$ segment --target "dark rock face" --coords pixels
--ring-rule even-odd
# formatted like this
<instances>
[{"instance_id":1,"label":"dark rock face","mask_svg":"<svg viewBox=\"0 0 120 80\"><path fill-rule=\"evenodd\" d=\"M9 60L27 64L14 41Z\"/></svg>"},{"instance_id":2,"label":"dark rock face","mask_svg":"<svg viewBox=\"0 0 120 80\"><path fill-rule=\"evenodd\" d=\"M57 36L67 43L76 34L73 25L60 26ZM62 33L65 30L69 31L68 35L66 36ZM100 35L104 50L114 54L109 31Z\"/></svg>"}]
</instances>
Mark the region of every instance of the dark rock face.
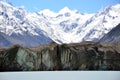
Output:
<instances>
[{"instance_id":1,"label":"dark rock face","mask_svg":"<svg viewBox=\"0 0 120 80\"><path fill-rule=\"evenodd\" d=\"M118 25L114 28L107 34L101 39L100 38L100 42L120 42L120 24Z\"/></svg>"},{"instance_id":2,"label":"dark rock face","mask_svg":"<svg viewBox=\"0 0 120 80\"><path fill-rule=\"evenodd\" d=\"M41 34L38 35L40 36L35 35L31 35L27 33L24 33L24 35L17 34L13 34L9 36L10 35L6 35L5 33L0 32L0 47L8 47L12 45L18 44L24 46L24 47L27 46L37 46L41 44L47 44L51 42L52 40L48 37L47 37L41 33Z\"/></svg>"},{"instance_id":3,"label":"dark rock face","mask_svg":"<svg viewBox=\"0 0 120 80\"><path fill-rule=\"evenodd\" d=\"M0 71L41 71L60 70L120 70L120 43L109 44L105 43L101 43L85 42L81 42L83 43L79 43L67 44L59 45L55 43L52 43L47 45L43 45L36 47L29 48L25 48L18 46L14 46L8 49L0 49Z\"/></svg>"}]
</instances>

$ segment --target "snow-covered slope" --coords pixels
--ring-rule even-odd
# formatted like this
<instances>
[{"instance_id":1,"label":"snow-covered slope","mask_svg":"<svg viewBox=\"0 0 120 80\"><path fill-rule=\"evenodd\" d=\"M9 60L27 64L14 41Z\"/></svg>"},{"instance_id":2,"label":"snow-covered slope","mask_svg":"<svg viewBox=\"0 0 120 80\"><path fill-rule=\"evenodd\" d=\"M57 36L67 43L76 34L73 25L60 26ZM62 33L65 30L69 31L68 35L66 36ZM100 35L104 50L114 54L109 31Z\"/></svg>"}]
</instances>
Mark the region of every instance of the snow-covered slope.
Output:
<instances>
[{"instance_id":1,"label":"snow-covered slope","mask_svg":"<svg viewBox=\"0 0 120 80\"><path fill-rule=\"evenodd\" d=\"M31 16L32 14L29 15L28 20L34 24L39 25L40 25L39 27L44 31L45 31L48 36L54 41L58 43L72 43L84 41L94 41L96 42L106 34L113 28L120 23L120 4L118 4L114 6L108 6L104 9L97 12L98 13L90 14L82 14L77 11L78 10L71 10L67 7L64 8L57 13L51 11L47 9L39 12L35 15L34 14L34 19L32 18L33 16ZM39 15L39 19L38 17L37 15Z\"/></svg>"},{"instance_id":2,"label":"snow-covered slope","mask_svg":"<svg viewBox=\"0 0 120 80\"><path fill-rule=\"evenodd\" d=\"M93 16L93 14L81 14L76 10L70 10L70 9L66 7L64 8L57 13L55 13L49 10L40 11L40 12L32 14L34 13L32 13L27 15L27 20L28 18L29 22L33 22L31 23L35 25L39 28L46 32L46 36L47 35L54 41L58 43L72 43L70 42L75 41L73 37L74 29L77 29L75 28L79 27L85 23L89 18Z\"/></svg>"},{"instance_id":3,"label":"snow-covered slope","mask_svg":"<svg viewBox=\"0 0 120 80\"><path fill-rule=\"evenodd\" d=\"M72 43L84 41L97 41L107 33L113 28L120 23L120 4L118 4L114 6L109 6L102 10L97 12L97 13L92 14L80 13L76 10L71 10L67 7L66 7L62 9L58 12L56 13L47 9L44 10L39 12L34 12L34 13L26 11L24 8L17 8L13 6L12 5L2 1L0 1L0 31L2 35L4 34L5 37L3 39L3 36L0 41L0 42L4 42L6 41L1 41L6 39L9 43L10 44L20 44L24 46L36 46L40 44L45 44L51 42L52 40L56 42L57 43Z\"/></svg>"},{"instance_id":4,"label":"snow-covered slope","mask_svg":"<svg viewBox=\"0 0 120 80\"><path fill-rule=\"evenodd\" d=\"M36 46L41 44L45 44L51 42L51 39L47 36L43 34L41 29L36 30L38 29L33 25L35 24L33 24L27 20L26 15L28 15L28 12L23 8L16 8L12 6L12 5L2 1L0 1L0 32L1 32L0 34L4 34L4 39L3 37L1 41L0 39L0 43L2 43L2 45L7 46L5 45L9 46L13 44L19 44L25 46ZM7 42L5 44L5 38L9 43L10 44L6 44Z\"/></svg>"},{"instance_id":5,"label":"snow-covered slope","mask_svg":"<svg viewBox=\"0 0 120 80\"><path fill-rule=\"evenodd\" d=\"M113 28L120 23L120 4L113 6L109 6L104 9L105 10L100 11L97 13L92 17L88 20L86 22L83 26L82 24L82 28L80 27L78 28L76 34L81 37L79 38L82 42L83 40L88 41L97 41L101 38Z\"/></svg>"},{"instance_id":6,"label":"snow-covered slope","mask_svg":"<svg viewBox=\"0 0 120 80\"><path fill-rule=\"evenodd\" d=\"M118 25L114 28L108 33L101 38L100 41L101 42L120 42L120 24Z\"/></svg>"}]
</instances>

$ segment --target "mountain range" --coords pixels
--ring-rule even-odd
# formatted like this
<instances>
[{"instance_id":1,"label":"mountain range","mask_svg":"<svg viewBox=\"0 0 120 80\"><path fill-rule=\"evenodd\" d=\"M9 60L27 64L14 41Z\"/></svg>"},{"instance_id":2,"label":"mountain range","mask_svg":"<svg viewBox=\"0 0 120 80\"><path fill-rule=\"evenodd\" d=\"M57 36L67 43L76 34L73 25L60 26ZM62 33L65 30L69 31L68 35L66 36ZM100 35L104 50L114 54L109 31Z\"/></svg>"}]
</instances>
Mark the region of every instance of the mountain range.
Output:
<instances>
[{"instance_id":1,"label":"mountain range","mask_svg":"<svg viewBox=\"0 0 120 80\"><path fill-rule=\"evenodd\" d=\"M20 7L14 7L13 5L3 1L0 1L0 46L9 46L15 44L19 44L23 46L37 46L41 44L45 44L49 43L53 41L59 44L66 43L76 43L84 41L92 41L97 42L106 34L114 28L120 23L120 4L117 4L113 6L108 6L101 10L96 13L90 14L84 13L80 13L76 10L71 10L67 7L65 7L58 12L54 12L48 9L38 12L29 12L24 9L26 8Z\"/></svg>"}]
</instances>

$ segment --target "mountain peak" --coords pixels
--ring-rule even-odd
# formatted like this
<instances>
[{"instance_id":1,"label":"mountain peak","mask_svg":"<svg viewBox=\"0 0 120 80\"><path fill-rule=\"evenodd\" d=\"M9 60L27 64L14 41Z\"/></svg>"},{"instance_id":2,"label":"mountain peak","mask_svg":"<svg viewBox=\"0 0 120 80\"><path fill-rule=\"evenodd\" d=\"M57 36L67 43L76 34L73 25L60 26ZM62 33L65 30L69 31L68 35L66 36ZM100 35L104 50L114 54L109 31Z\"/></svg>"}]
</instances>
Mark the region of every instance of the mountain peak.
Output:
<instances>
[{"instance_id":1,"label":"mountain peak","mask_svg":"<svg viewBox=\"0 0 120 80\"><path fill-rule=\"evenodd\" d=\"M52 17L56 16L56 13L48 9L45 9L37 13L42 14L43 14L47 16L52 16Z\"/></svg>"},{"instance_id":2,"label":"mountain peak","mask_svg":"<svg viewBox=\"0 0 120 80\"><path fill-rule=\"evenodd\" d=\"M61 13L71 12L71 10L67 7L65 7L58 12Z\"/></svg>"},{"instance_id":3,"label":"mountain peak","mask_svg":"<svg viewBox=\"0 0 120 80\"><path fill-rule=\"evenodd\" d=\"M120 4L117 4L112 7L119 8L120 8Z\"/></svg>"},{"instance_id":4,"label":"mountain peak","mask_svg":"<svg viewBox=\"0 0 120 80\"><path fill-rule=\"evenodd\" d=\"M120 9L120 4L117 4L112 6L110 5L109 5L102 10L108 12L111 10L115 10L118 9L116 10Z\"/></svg>"},{"instance_id":5,"label":"mountain peak","mask_svg":"<svg viewBox=\"0 0 120 80\"><path fill-rule=\"evenodd\" d=\"M10 7L12 7L12 4L4 1L2 0L0 0L0 5Z\"/></svg>"}]
</instances>

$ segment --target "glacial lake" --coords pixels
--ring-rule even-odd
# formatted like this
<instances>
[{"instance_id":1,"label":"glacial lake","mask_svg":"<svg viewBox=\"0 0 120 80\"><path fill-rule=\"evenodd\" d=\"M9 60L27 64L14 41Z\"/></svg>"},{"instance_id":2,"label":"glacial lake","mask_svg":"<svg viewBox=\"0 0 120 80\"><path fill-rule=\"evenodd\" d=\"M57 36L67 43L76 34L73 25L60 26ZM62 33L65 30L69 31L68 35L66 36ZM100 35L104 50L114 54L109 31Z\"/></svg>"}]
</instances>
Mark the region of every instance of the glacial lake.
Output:
<instances>
[{"instance_id":1,"label":"glacial lake","mask_svg":"<svg viewBox=\"0 0 120 80\"><path fill-rule=\"evenodd\" d=\"M0 80L120 80L120 71L37 71L35 72L0 72Z\"/></svg>"}]
</instances>

